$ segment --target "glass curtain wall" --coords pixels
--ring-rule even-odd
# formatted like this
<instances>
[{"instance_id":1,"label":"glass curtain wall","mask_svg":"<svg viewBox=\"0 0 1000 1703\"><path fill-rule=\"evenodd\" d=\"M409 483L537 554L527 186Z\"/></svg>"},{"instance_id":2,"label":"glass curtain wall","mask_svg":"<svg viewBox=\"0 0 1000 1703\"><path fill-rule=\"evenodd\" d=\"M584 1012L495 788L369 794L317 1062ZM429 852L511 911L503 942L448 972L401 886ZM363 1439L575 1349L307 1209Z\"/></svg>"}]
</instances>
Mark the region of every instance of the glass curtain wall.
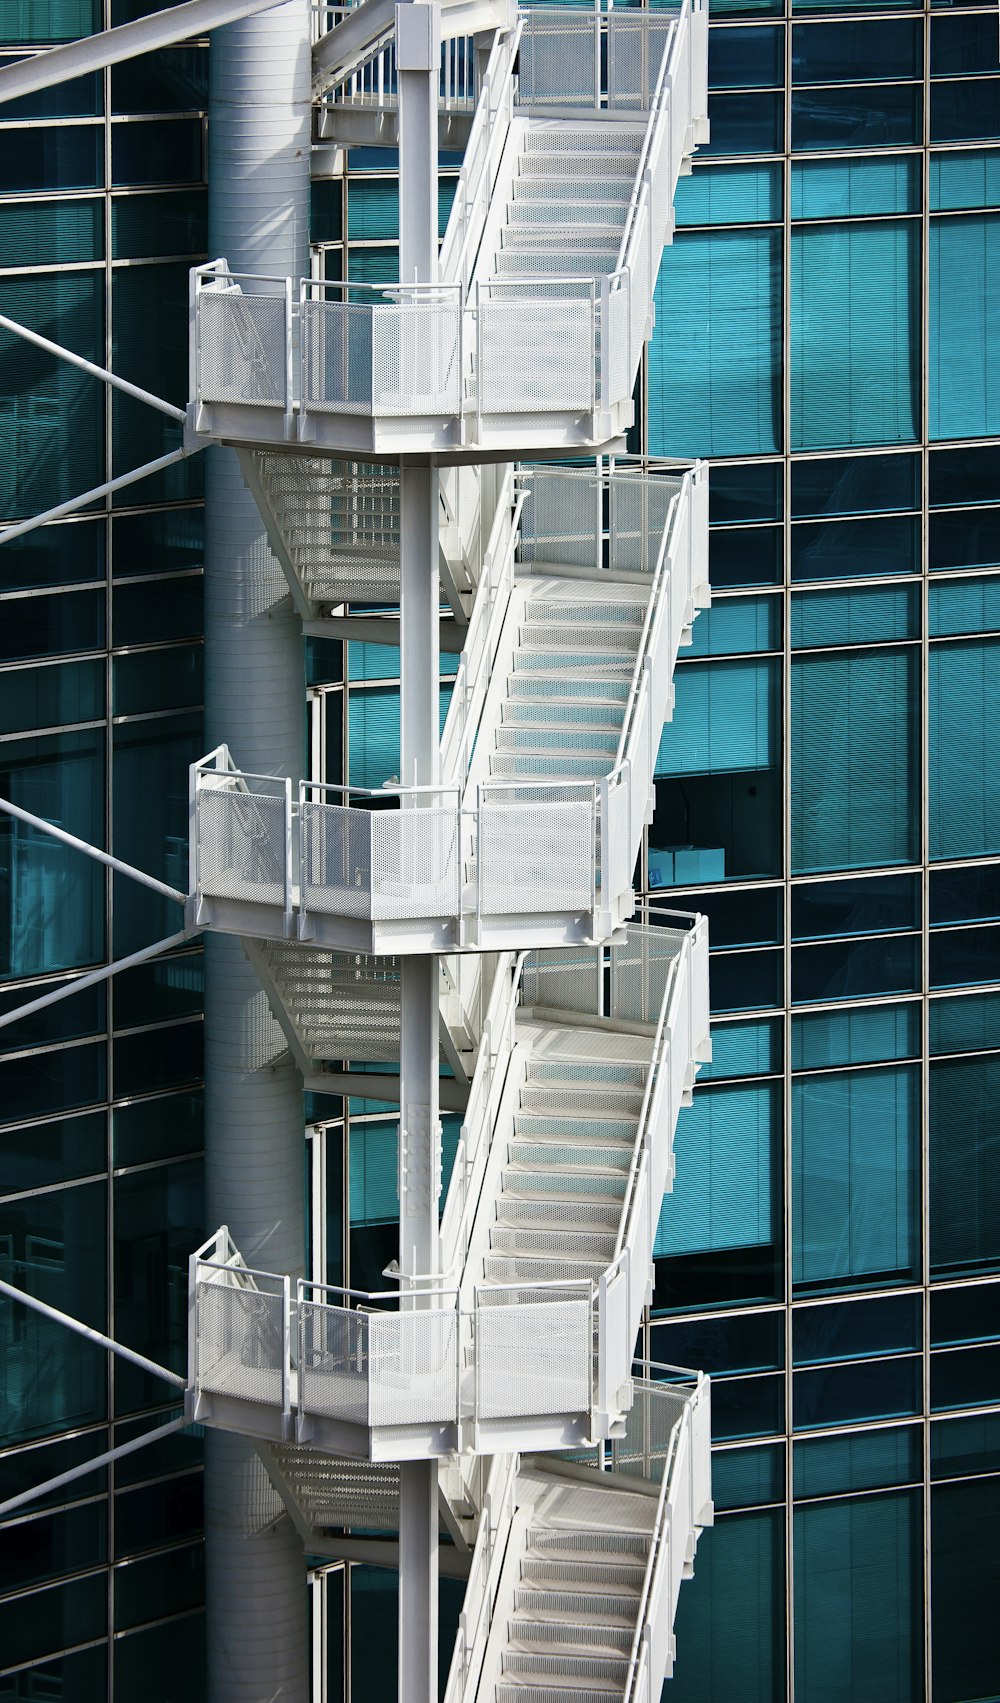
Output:
<instances>
[{"instance_id":1,"label":"glass curtain wall","mask_svg":"<svg viewBox=\"0 0 1000 1703\"><path fill-rule=\"evenodd\" d=\"M974 8L713 4L710 58L712 142L680 189L677 240L663 258L646 384L645 445L652 454L711 455L712 603L677 674L677 715L662 737L646 871L649 896L706 909L711 919L714 1059L678 1129L676 1188L662 1210L650 1345L653 1357L713 1371L717 1527L699 1551L697 1585L681 1594L672 1703L791 1699L798 1703L960 1703L1000 1695L1000 1650L985 1602L997 1586L996 1547L985 1533L1000 1489L1000 1223L996 1075L999 1070L1000 795L994 756L1000 543L1000 422L994 391L1000 287L993 247L1000 233L1000 84L995 14Z\"/></svg>"},{"instance_id":2,"label":"glass curtain wall","mask_svg":"<svg viewBox=\"0 0 1000 1703\"><path fill-rule=\"evenodd\" d=\"M0 550L0 795L182 888L186 888L187 763L201 751L201 466L196 458ZM193 947L69 999L0 1032L0 1276L177 1369L184 1367L187 1255L204 1234L201 1165L201 951ZM0 312L181 405L186 397L187 267L205 255L204 141L208 54L204 42L171 49L0 109ZM201 1440L184 1432L0 1519L0 1698L90 1703L203 1695ZM0 1300L0 1501L173 1417L167 1388L9 1301ZM0 331L0 525L35 514L176 447L173 423ZM178 930L177 908L5 816L0 821L0 1010L8 1011L66 978ZM142 6L58 0L43 6L13 0L0 9L3 60L129 19Z\"/></svg>"}]
</instances>

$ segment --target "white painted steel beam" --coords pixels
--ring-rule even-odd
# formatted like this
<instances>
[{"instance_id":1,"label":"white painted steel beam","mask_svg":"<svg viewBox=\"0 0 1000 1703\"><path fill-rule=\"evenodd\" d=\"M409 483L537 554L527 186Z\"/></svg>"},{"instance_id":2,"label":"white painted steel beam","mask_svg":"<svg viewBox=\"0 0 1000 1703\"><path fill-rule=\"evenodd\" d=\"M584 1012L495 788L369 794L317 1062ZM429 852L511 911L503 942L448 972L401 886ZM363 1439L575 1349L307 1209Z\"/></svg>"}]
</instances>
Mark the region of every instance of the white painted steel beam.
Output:
<instances>
[{"instance_id":1,"label":"white painted steel beam","mask_svg":"<svg viewBox=\"0 0 1000 1703\"><path fill-rule=\"evenodd\" d=\"M183 0L183 3L72 42L56 46L0 70L0 105L13 100L207 32L274 7L275 0Z\"/></svg>"}]
</instances>

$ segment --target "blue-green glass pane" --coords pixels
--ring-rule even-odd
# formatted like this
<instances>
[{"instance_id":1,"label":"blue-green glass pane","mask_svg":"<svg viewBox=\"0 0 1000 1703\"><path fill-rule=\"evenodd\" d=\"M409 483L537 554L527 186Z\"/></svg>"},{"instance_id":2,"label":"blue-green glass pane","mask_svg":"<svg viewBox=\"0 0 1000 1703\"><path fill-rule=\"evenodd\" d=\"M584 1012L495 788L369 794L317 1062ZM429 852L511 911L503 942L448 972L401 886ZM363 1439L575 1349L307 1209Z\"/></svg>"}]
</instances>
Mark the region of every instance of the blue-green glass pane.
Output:
<instances>
[{"instance_id":1,"label":"blue-green glass pane","mask_svg":"<svg viewBox=\"0 0 1000 1703\"><path fill-rule=\"evenodd\" d=\"M366 248L352 246L349 252L348 270L347 274L350 281L360 283L389 283L397 281L399 276L399 258L397 245ZM366 293L358 299L369 301L370 296Z\"/></svg>"},{"instance_id":2,"label":"blue-green glass pane","mask_svg":"<svg viewBox=\"0 0 1000 1703\"><path fill-rule=\"evenodd\" d=\"M115 658L113 668L113 698L115 715L186 708L200 705L203 695L202 645L185 645L159 651L138 652Z\"/></svg>"},{"instance_id":3,"label":"blue-green glass pane","mask_svg":"<svg viewBox=\"0 0 1000 1703\"><path fill-rule=\"evenodd\" d=\"M975 1474L1000 1471L1000 1413L943 1420L931 1425L931 1477L937 1480L958 1477L969 1477Z\"/></svg>"},{"instance_id":4,"label":"blue-green glass pane","mask_svg":"<svg viewBox=\"0 0 1000 1703\"><path fill-rule=\"evenodd\" d=\"M930 69L932 77L951 77L975 75L994 72L997 66L997 48L996 31L991 28L992 19L986 12L969 15L934 17L931 26Z\"/></svg>"},{"instance_id":5,"label":"blue-green glass pane","mask_svg":"<svg viewBox=\"0 0 1000 1703\"><path fill-rule=\"evenodd\" d=\"M784 1446L777 1443L746 1448L714 1450L712 1457L712 1481L713 1499L716 1511L721 1512L781 1501L784 1496Z\"/></svg>"},{"instance_id":6,"label":"blue-green glass pane","mask_svg":"<svg viewBox=\"0 0 1000 1703\"><path fill-rule=\"evenodd\" d=\"M1000 980L1000 926L935 931L931 938L929 954L930 984L932 988L958 987L985 983Z\"/></svg>"},{"instance_id":7,"label":"blue-green glass pane","mask_svg":"<svg viewBox=\"0 0 1000 1703\"><path fill-rule=\"evenodd\" d=\"M929 567L931 572L1000 565L1000 509L991 506L987 508L965 507L957 511L932 513L929 526Z\"/></svg>"},{"instance_id":8,"label":"blue-green glass pane","mask_svg":"<svg viewBox=\"0 0 1000 1703\"><path fill-rule=\"evenodd\" d=\"M203 177L203 125L200 119L180 119L119 124L112 126L112 183L115 187L199 183Z\"/></svg>"},{"instance_id":9,"label":"blue-green glass pane","mask_svg":"<svg viewBox=\"0 0 1000 1703\"><path fill-rule=\"evenodd\" d=\"M931 221L929 259L930 297L929 430L931 439L989 435L1000 431L1000 216L985 214Z\"/></svg>"},{"instance_id":10,"label":"blue-green glass pane","mask_svg":"<svg viewBox=\"0 0 1000 1703\"><path fill-rule=\"evenodd\" d=\"M854 942L837 942L794 949L792 953L792 1004L806 1004L920 991L920 937L907 936L888 939L882 937Z\"/></svg>"},{"instance_id":11,"label":"blue-green glass pane","mask_svg":"<svg viewBox=\"0 0 1000 1703\"><path fill-rule=\"evenodd\" d=\"M0 824L0 890L9 925L0 936L0 979L43 974L99 961L104 951L104 875L99 866L79 852L8 816ZM0 745L0 795L99 848L104 846L104 733L94 730L12 742Z\"/></svg>"},{"instance_id":12,"label":"blue-green glass pane","mask_svg":"<svg viewBox=\"0 0 1000 1703\"><path fill-rule=\"evenodd\" d=\"M145 113L157 114L204 111L208 104L208 49L193 44L165 48L127 60L112 68L112 110L117 113Z\"/></svg>"},{"instance_id":13,"label":"blue-green glass pane","mask_svg":"<svg viewBox=\"0 0 1000 1703\"><path fill-rule=\"evenodd\" d=\"M919 1703L923 1696L922 1601L922 1501L919 1492L912 1491L823 1504L808 1504L796 1509L794 1517L795 1592L795 1703Z\"/></svg>"},{"instance_id":14,"label":"blue-green glass pane","mask_svg":"<svg viewBox=\"0 0 1000 1703\"><path fill-rule=\"evenodd\" d=\"M929 1042L931 1055L978 1051L1000 1047L1000 994L985 994L931 1000L929 1019Z\"/></svg>"},{"instance_id":15,"label":"blue-green glass pane","mask_svg":"<svg viewBox=\"0 0 1000 1703\"><path fill-rule=\"evenodd\" d=\"M777 665L770 661L743 661L685 665L677 674L675 715L662 734L655 770L657 775L749 770L767 767L776 760L779 738Z\"/></svg>"},{"instance_id":16,"label":"blue-green glass pane","mask_svg":"<svg viewBox=\"0 0 1000 1703\"><path fill-rule=\"evenodd\" d=\"M0 512L9 519L36 514L98 484L104 476L104 387L95 379L3 330L0 334L0 361L8 400L0 409ZM0 279L0 312L93 361L104 362L103 279L87 272Z\"/></svg>"},{"instance_id":17,"label":"blue-green glass pane","mask_svg":"<svg viewBox=\"0 0 1000 1703\"><path fill-rule=\"evenodd\" d=\"M350 1216L352 1227L393 1221L398 1217L397 1128L395 1123L382 1122L352 1122L350 1133Z\"/></svg>"},{"instance_id":18,"label":"blue-green glass pane","mask_svg":"<svg viewBox=\"0 0 1000 1703\"><path fill-rule=\"evenodd\" d=\"M96 124L22 128L5 135L0 168L0 193L12 195L46 191L101 189L104 183L103 125Z\"/></svg>"},{"instance_id":19,"label":"blue-green glass pane","mask_svg":"<svg viewBox=\"0 0 1000 1703\"><path fill-rule=\"evenodd\" d=\"M922 1477L922 1436L918 1426L874 1430L866 1434L804 1440L793 1445L794 1494L798 1500L919 1482Z\"/></svg>"},{"instance_id":20,"label":"blue-green glass pane","mask_svg":"<svg viewBox=\"0 0 1000 1703\"><path fill-rule=\"evenodd\" d=\"M659 272L656 293L657 323L670 326L670 336L654 338L649 351L649 451L655 455L755 454L780 448L781 250L779 235L769 232L683 233L671 247Z\"/></svg>"},{"instance_id":21,"label":"blue-green glass pane","mask_svg":"<svg viewBox=\"0 0 1000 1703\"><path fill-rule=\"evenodd\" d=\"M198 1544L155 1555L116 1569L114 1580L114 1609L116 1631L126 1630L161 1615L181 1613L204 1604L204 1545ZM146 1698L157 1695L156 1680L150 1688L151 1671L144 1664L154 1659L148 1636L138 1644L133 1638L116 1643L116 1678L119 1682L133 1657L132 1680ZM170 1632L170 1649L163 1651L163 1665L170 1676L160 1684L175 1686L183 1667L185 1643L181 1643L181 1660L178 1664L177 1633L184 1639L189 1629L198 1626L203 1635L203 1626L200 1617L194 1621L184 1620L179 1626L158 1629L161 1640L165 1631ZM170 1703L170 1697L164 1692L164 1703Z\"/></svg>"},{"instance_id":22,"label":"blue-green glass pane","mask_svg":"<svg viewBox=\"0 0 1000 1703\"><path fill-rule=\"evenodd\" d=\"M916 453L896 452L799 459L792 463L791 512L794 520L920 509L920 459ZM867 548L866 559L873 553Z\"/></svg>"},{"instance_id":23,"label":"blue-green glass pane","mask_svg":"<svg viewBox=\"0 0 1000 1703\"><path fill-rule=\"evenodd\" d=\"M41 1657L58 1653L69 1646L100 1638L105 1634L107 1603L107 1574L99 1571L28 1594L13 1596L0 1603L0 1643L6 1664L40 1662L33 1675L28 1673L29 1682L37 1675L40 1685L46 1685L50 1697L88 1699L101 1695L107 1658L104 1650L97 1652L97 1659L78 1663L75 1673L71 1661L38 1662ZM82 1689L96 1683L102 1687L98 1692ZM63 1689L64 1671L71 1689ZM44 1691L36 1690L36 1696L44 1696Z\"/></svg>"},{"instance_id":24,"label":"blue-green glass pane","mask_svg":"<svg viewBox=\"0 0 1000 1703\"><path fill-rule=\"evenodd\" d=\"M717 1442L779 1434L785 1429L785 1379L783 1374L742 1378L725 1378L714 1381L712 1392L712 1441Z\"/></svg>"},{"instance_id":25,"label":"blue-green glass pane","mask_svg":"<svg viewBox=\"0 0 1000 1703\"><path fill-rule=\"evenodd\" d=\"M677 1656L669 1690L670 1703L776 1703L785 1699L784 1564L784 1521L782 1511L737 1514L720 1521L697 1556L698 1584L681 1590L675 1625ZM719 1636L721 1625L733 1628L735 1636Z\"/></svg>"},{"instance_id":26,"label":"blue-green glass pane","mask_svg":"<svg viewBox=\"0 0 1000 1703\"><path fill-rule=\"evenodd\" d=\"M688 654L703 657L733 655L780 649L781 610L780 599L773 597L716 599L711 609L700 613L693 627L693 641Z\"/></svg>"},{"instance_id":27,"label":"blue-green glass pane","mask_svg":"<svg viewBox=\"0 0 1000 1703\"><path fill-rule=\"evenodd\" d=\"M781 1370L785 1362L783 1313L774 1310L757 1309L748 1313L688 1320L656 1321L651 1325L651 1358L660 1364L699 1368L713 1376Z\"/></svg>"},{"instance_id":28,"label":"blue-green glass pane","mask_svg":"<svg viewBox=\"0 0 1000 1703\"><path fill-rule=\"evenodd\" d=\"M715 1024L712 1029L713 1056L711 1063L702 1066L699 1077L703 1080L723 1080L731 1077L765 1075L781 1068L780 1024L774 1019L759 1020Z\"/></svg>"},{"instance_id":29,"label":"blue-green glass pane","mask_svg":"<svg viewBox=\"0 0 1000 1703\"><path fill-rule=\"evenodd\" d=\"M969 141L1000 138L1000 78L962 79L931 84L931 142Z\"/></svg>"},{"instance_id":30,"label":"blue-green glass pane","mask_svg":"<svg viewBox=\"0 0 1000 1703\"><path fill-rule=\"evenodd\" d=\"M796 873L912 861L918 846L918 658L913 652L877 652L795 658L792 669L792 864Z\"/></svg>"},{"instance_id":31,"label":"blue-green glass pane","mask_svg":"<svg viewBox=\"0 0 1000 1703\"><path fill-rule=\"evenodd\" d=\"M709 85L710 89L777 88L783 84L784 32L779 26L736 28L711 31L709 38Z\"/></svg>"},{"instance_id":32,"label":"blue-green glass pane","mask_svg":"<svg viewBox=\"0 0 1000 1703\"><path fill-rule=\"evenodd\" d=\"M779 584L783 577L784 537L779 526L712 528L709 539L709 579L713 590Z\"/></svg>"},{"instance_id":33,"label":"blue-green glass pane","mask_svg":"<svg viewBox=\"0 0 1000 1703\"><path fill-rule=\"evenodd\" d=\"M793 1190L793 1280L799 1288L833 1287L847 1283L899 1281L914 1276L919 1255L919 1071L910 1065L883 1070L833 1074L796 1080L792 1092Z\"/></svg>"},{"instance_id":34,"label":"blue-green glass pane","mask_svg":"<svg viewBox=\"0 0 1000 1703\"><path fill-rule=\"evenodd\" d=\"M783 114L783 97L777 93L740 92L711 94L708 101L711 141L702 152L708 154L729 155L779 153L782 148Z\"/></svg>"},{"instance_id":35,"label":"blue-green glass pane","mask_svg":"<svg viewBox=\"0 0 1000 1703\"><path fill-rule=\"evenodd\" d=\"M977 855L1000 850L1000 778L994 752L994 737L1000 707L1000 642L961 642L932 647L929 668L929 800L930 856L935 859Z\"/></svg>"},{"instance_id":36,"label":"blue-green glass pane","mask_svg":"<svg viewBox=\"0 0 1000 1703\"><path fill-rule=\"evenodd\" d=\"M106 1189L103 1181L35 1196L0 1207L0 1273L4 1281L98 1329L107 1329L106 1264ZM56 1431L104 1420L106 1396L106 1358L102 1350L39 1313L0 1298L0 1318L5 1346L5 1439L9 1445ZM10 1645L2 1641L6 1660Z\"/></svg>"},{"instance_id":37,"label":"blue-green glass pane","mask_svg":"<svg viewBox=\"0 0 1000 1703\"><path fill-rule=\"evenodd\" d=\"M922 28L916 20L889 20L853 23L848 29L839 23L820 23L795 26L792 31L792 85L874 82L919 78L922 72Z\"/></svg>"},{"instance_id":38,"label":"blue-green glass pane","mask_svg":"<svg viewBox=\"0 0 1000 1703\"><path fill-rule=\"evenodd\" d=\"M899 932L918 928L920 921L918 881L913 875L860 877L856 879L803 883L793 887L791 913L792 941L827 939L835 941L851 936Z\"/></svg>"},{"instance_id":39,"label":"blue-green glass pane","mask_svg":"<svg viewBox=\"0 0 1000 1703\"><path fill-rule=\"evenodd\" d=\"M930 585L928 615L930 637L955 636L1000 630L1000 577L991 575Z\"/></svg>"},{"instance_id":40,"label":"blue-green glass pane","mask_svg":"<svg viewBox=\"0 0 1000 1703\"><path fill-rule=\"evenodd\" d=\"M188 307L188 270L186 264L129 267L114 274L112 297L114 367L122 376L178 406L184 405L187 383ZM118 392L114 393L112 442L115 474L128 471L165 454L179 445L178 426L162 413ZM183 461L124 493L130 506L137 500L180 499L191 494L189 464Z\"/></svg>"},{"instance_id":41,"label":"blue-green glass pane","mask_svg":"<svg viewBox=\"0 0 1000 1703\"><path fill-rule=\"evenodd\" d=\"M51 263L57 260L65 264L103 259L104 251L103 203L100 199L71 201L28 202L14 203L0 207L0 266L11 267Z\"/></svg>"},{"instance_id":42,"label":"blue-green glass pane","mask_svg":"<svg viewBox=\"0 0 1000 1703\"><path fill-rule=\"evenodd\" d=\"M186 886L188 817L187 768L204 750L201 715L195 714L165 715L154 720L119 723L114 730L113 777L113 849L118 856L183 891ZM176 931L176 906L125 877L116 877L114 888L115 951L120 956ZM143 810L135 810L135 798L143 797Z\"/></svg>"},{"instance_id":43,"label":"blue-green glass pane","mask_svg":"<svg viewBox=\"0 0 1000 1703\"><path fill-rule=\"evenodd\" d=\"M1000 1547L995 1540L1000 1514L1000 1478L987 1478L972 1482L936 1485L931 1494L931 1626L933 1703L965 1703L969 1699L991 1699L1000 1695L1000 1640L997 1636L997 1604L1000 1599Z\"/></svg>"},{"instance_id":44,"label":"blue-green glass pane","mask_svg":"<svg viewBox=\"0 0 1000 1703\"><path fill-rule=\"evenodd\" d=\"M791 215L793 219L821 219L914 213L920 208L920 168L917 156L857 160L849 162L831 161L796 162L792 168L791 193Z\"/></svg>"},{"instance_id":45,"label":"blue-green glass pane","mask_svg":"<svg viewBox=\"0 0 1000 1703\"><path fill-rule=\"evenodd\" d=\"M399 185L396 176L387 176L379 179L348 178L347 223L348 236L351 241L386 240L395 241L399 231Z\"/></svg>"},{"instance_id":46,"label":"blue-green glass pane","mask_svg":"<svg viewBox=\"0 0 1000 1703\"><path fill-rule=\"evenodd\" d=\"M44 5L39 5L36 0L8 0L3 9L3 35L8 44L42 46L90 34L101 28L102 9L96 0L50 0Z\"/></svg>"},{"instance_id":47,"label":"blue-green glass pane","mask_svg":"<svg viewBox=\"0 0 1000 1703\"><path fill-rule=\"evenodd\" d=\"M792 581L822 580L916 573L920 567L920 518L915 515L840 520L835 523L797 523L792 527L790 559Z\"/></svg>"},{"instance_id":48,"label":"blue-green glass pane","mask_svg":"<svg viewBox=\"0 0 1000 1703\"><path fill-rule=\"evenodd\" d=\"M709 484L709 519L712 526L780 520L784 514L782 464L773 461L745 465L733 464L720 464L713 467Z\"/></svg>"},{"instance_id":49,"label":"blue-green glass pane","mask_svg":"<svg viewBox=\"0 0 1000 1703\"><path fill-rule=\"evenodd\" d=\"M770 222L781 218L782 204L781 169L779 165L727 165L706 166L679 180L675 197L675 216L678 229L696 225L720 225Z\"/></svg>"},{"instance_id":50,"label":"blue-green glass pane","mask_svg":"<svg viewBox=\"0 0 1000 1703\"><path fill-rule=\"evenodd\" d=\"M994 207L1000 204L1000 151L989 149L975 149L966 151L951 151L932 153L930 161L930 208L932 212Z\"/></svg>"},{"instance_id":51,"label":"blue-green glass pane","mask_svg":"<svg viewBox=\"0 0 1000 1703\"><path fill-rule=\"evenodd\" d=\"M826 1014L816 1013L797 1015L791 1020L792 1069L805 1070L905 1059L920 1056L920 1010L916 1004L898 1004Z\"/></svg>"},{"instance_id":52,"label":"blue-green glass pane","mask_svg":"<svg viewBox=\"0 0 1000 1703\"><path fill-rule=\"evenodd\" d=\"M827 1364L919 1351L922 1343L922 1318L920 1297L914 1293L795 1306L792 1316L793 1359L796 1367Z\"/></svg>"},{"instance_id":53,"label":"blue-green glass pane","mask_svg":"<svg viewBox=\"0 0 1000 1703\"><path fill-rule=\"evenodd\" d=\"M207 190L194 190L115 196L112 206L113 258L141 258L152 255L196 257L205 254L207 246Z\"/></svg>"},{"instance_id":54,"label":"blue-green glass pane","mask_svg":"<svg viewBox=\"0 0 1000 1703\"><path fill-rule=\"evenodd\" d=\"M791 602L791 643L793 649L817 648L900 640L919 636L920 610L919 594L916 588L894 587L885 589L869 588L797 594Z\"/></svg>"},{"instance_id":55,"label":"blue-green glass pane","mask_svg":"<svg viewBox=\"0 0 1000 1703\"><path fill-rule=\"evenodd\" d=\"M1000 1058L993 1057L933 1063L930 1073L930 1235L932 1272L962 1274L1000 1269Z\"/></svg>"},{"instance_id":56,"label":"blue-green glass pane","mask_svg":"<svg viewBox=\"0 0 1000 1703\"><path fill-rule=\"evenodd\" d=\"M161 1365L181 1372L187 1363L187 1324L184 1310L169 1306L168 1297L184 1293L188 1256L205 1235L202 1161L197 1158L118 1176L114 1183L114 1298L116 1330L123 1340ZM163 1400L163 1383L123 1361L115 1370L116 1412L121 1415Z\"/></svg>"},{"instance_id":57,"label":"blue-green glass pane","mask_svg":"<svg viewBox=\"0 0 1000 1703\"><path fill-rule=\"evenodd\" d=\"M772 1084L698 1092L691 1107L679 1117L675 1142L676 1176L673 1192L664 1200L654 1247L656 1257L772 1244L780 1211L777 1182L779 1163L778 1149L779 1099Z\"/></svg>"},{"instance_id":58,"label":"blue-green glass pane","mask_svg":"<svg viewBox=\"0 0 1000 1703\"><path fill-rule=\"evenodd\" d=\"M919 309L919 231L913 224L891 221L874 224L859 223L844 227L805 227L792 232L791 326L792 346L791 434L793 446L802 448L913 440L918 435Z\"/></svg>"},{"instance_id":59,"label":"blue-green glass pane","mask_svg":"<svg viewBox=\"0 0 1000 1703\"><path fill-rule=\"evenodd\" d=\"M922 1406L922 1362L918 1355L902 1358L885 1358L864 1363L797 1372L793 1379L793 1423L796 1430L822 1429L845 1424L918 1415Z\"/></svg>"},{"instance_id":60,"label":"blue-green glass pane","mask_svg":"<svg viewBox=\"0 0 1000 1703\"><path fill-rule=\"evenodd\" d=\"M11 733L88 721L104 716L104 671L102 663L96 660L86 661L0 673L0 732Z\"/></svg>"},{"instance_id":61,"label":"blue-green glass pane","mask_svg":"<svg viewBox=\"0 0 1000 1703\"><path fill-rule=\"evenodd\" d=\"M922 92L918 85L899 83L863 88L859 86L840 89L796 89L792 96L792 147L794 151L916 145L921 139Z\"/></svg>"}]
</instances>

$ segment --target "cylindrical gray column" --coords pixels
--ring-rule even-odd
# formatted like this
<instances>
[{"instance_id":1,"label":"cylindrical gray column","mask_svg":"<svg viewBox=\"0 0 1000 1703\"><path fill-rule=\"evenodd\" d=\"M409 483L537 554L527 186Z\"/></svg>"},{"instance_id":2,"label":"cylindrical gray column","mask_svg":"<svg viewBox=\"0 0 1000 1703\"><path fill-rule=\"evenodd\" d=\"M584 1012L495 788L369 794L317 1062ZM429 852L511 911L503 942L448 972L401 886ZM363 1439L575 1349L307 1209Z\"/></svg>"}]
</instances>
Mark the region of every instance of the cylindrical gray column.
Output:
<instances>
[{"instance_id":1,"label":"cylindrical gray column","mask_svg":"<svg viewBox=\"0 0 1000 1703\"><path fill-rule=\"evenodd\" d=\"M273 1064L286 1045L238 941L218 936L206 939L206 1162L209 1223L227 1223L247 1263L280 1273L302 1274L304 1258L303 1120L301 1078L293 1066ZM212 41L209 140L209 249L234 271L299 277L308 270L310 63L308 0L289 0L286 4L218 31ZM206 744L228 743L238 764L251 771L299 776L303 760L304 686L301 629L232 449L210 449L206 469ZM239 1437L209 1432L206 1455L208 1694L215 1703L307 1703L310 1682L304 1548L287 1520L261 1534L258 1529L268 1508L269 1487L253 1448Z\"/></svg>"}]
</instances>

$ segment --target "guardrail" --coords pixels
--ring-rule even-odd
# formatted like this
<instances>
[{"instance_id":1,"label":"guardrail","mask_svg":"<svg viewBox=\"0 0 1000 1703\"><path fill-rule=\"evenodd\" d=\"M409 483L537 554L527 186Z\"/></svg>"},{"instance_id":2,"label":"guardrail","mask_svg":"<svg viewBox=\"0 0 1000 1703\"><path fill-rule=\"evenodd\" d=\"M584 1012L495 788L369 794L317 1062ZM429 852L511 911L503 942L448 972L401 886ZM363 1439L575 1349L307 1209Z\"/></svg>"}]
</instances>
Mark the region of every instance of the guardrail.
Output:
<instances>
[{"instance_id":1,"label":"guardrail","mask_svg":"<svg viewBox=\"0 0 1000 1703\"><path fill-rule=\"evenodd\" d=\"M606 1012L611 1018L645 1028L654 1037L613 1256L598 1282L598 1406L602 1413L618 1411L646 1296L657 1224L664 1192L673 1176L673 1131L690 1085L690 1061L708 1058L708 919L658 909L651 914L664 918L661 926L628 925L623 943L571 953L549 950L529 954L522 976L522 1002L544 1013L573 1011L583 1015Z\"/></svg>"},{"instance_id":2,"label":"guardrail","mask_svg":"<svg viewBox=\"0 0 1000 1703\"><path fill-rule=\"evenodd\" d=\"M470 1305L462 1306L457 1285L444 1278L425 1282L416 1294L400 1296L399 1291L366 1292L291 1279L245 1266L223 1229L190 1258L190 1385L197 1414L200 1400L220 1396L269 1410L279 1435L307 1442L325 1419L370 1431L452 1427L449 1447L456 1447L459 1427L573 1415L588 1427L593 1408L596 1287L586 1279L530 1284L476 1284ZM468 1346L476 1367L471 1382L461 1379L462 1356Z\"/></svg>"},{"instance_id":3,"label":"guardrail","mask_svg":"<svg viewBox=\"0 0 1000 1703\"><path fill-rule=\"evenodd\" d=\"M513 31L498 30L484 73L449 220L440 251L440 277L469 286L513 112L514 96L513 72L524 20L520 17Z\"/></svg>"},{"instance_id":4,"label":"guardrail","mask_svg":"<svg viewBox=\"0 0 1000 1703\"><path fill-rule=\"evenodd\" d=\"M485 1496L444 1697L444 1703L462 1703L462 1699L475 1695L499 1592L502 1570L513 1523L517 1515L516 1487L521 1457L516 1453L503 1453L493 1458Z\"/></svg>"}]
</instances>

